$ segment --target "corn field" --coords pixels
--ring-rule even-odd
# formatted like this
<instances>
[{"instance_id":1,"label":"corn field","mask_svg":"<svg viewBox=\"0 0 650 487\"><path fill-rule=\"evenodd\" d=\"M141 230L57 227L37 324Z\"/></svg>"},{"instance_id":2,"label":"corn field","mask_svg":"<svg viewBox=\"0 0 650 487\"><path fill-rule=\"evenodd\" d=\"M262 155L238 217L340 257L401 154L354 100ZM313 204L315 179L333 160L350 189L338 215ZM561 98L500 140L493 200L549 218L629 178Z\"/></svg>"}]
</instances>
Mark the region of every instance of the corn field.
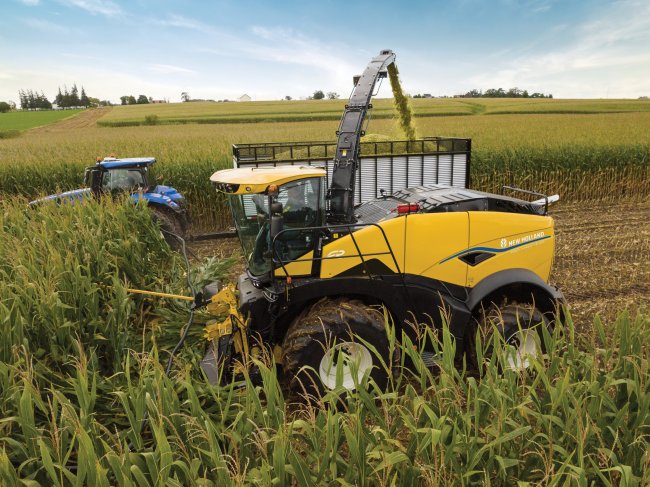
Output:
<instances>
[{"instance_id":1,"label":"corn field","mask_svg":"<svg viewBox=\"0 0 650 487\"><path fill-rule=\"evenodd\" d=\"M639 297L639 312L611 312L602 320L588 302L590 321L576 326L571 318L544 336L545 354L523 373L506 368L507 353L490 342L476 344L481 371L454 362L456 344L445 327L437 334L429 328L413 343L386 319L391 349L399 352L400 363L391 365L389 390L381 391L371 383L341 400L335 389L318 403L294 405L283 393L283 379L270 358L259 358L260 386L245 375L243 384L211 386L198 367L205 350L203 327L210 317L198 311L185 344L173 359L169 376L165 366L189 316L186 303L127 293L129 287L188 295L187 272L181 256L170 251L145 206L119 200L27 208L27 201L35 196L81 187L84 167L93 164L96 156L155 156L160 163L153 169L186 195L193 219L202 227L225 228L231 218L207 181L214 170L231 166L231 143L334 139L337 118L305 123L215 123L145 126L132 123L150 114L150 106L111 110L105 121L139 126L111 127L41 128L0 140L0 483L7 486L366 485L627 485L650 486L650 318ZM472 187L497 192L504 183L556 194L571 202L625 203L637 225L644 225L650 186L650 114L621 100L607 104L610 113L597 113L599 103L553 100L554 104L457 101L430 105L413 99L418 134L473 138ZM609 292L647 289L647 250L643 230L621 233L618 210L589 217L599 224L586 229L581 217L566 227L564 243L608 265L610 277L559 247L561 270L573 292L596 292L586 284L620 277L626 284L615 282ZM196 288L226 275L233 259L195 258L189 276ZM161 108L160 120L209 116L186 104ZM372 132L400 139L397 121L382 117L372 123ZM491 116L417 116L423 109L479 114L518 112ZM253 103L219 115L252 117ZM435 368L427 368L420 351L433 351L439 359ZM340 114L340 101L325 102L322 111ZM298 104L287 116L305 116ZM279 101L264 110L280 112Z\"/></svg>"},{"instance_id":2,"label":"corn field","mask_svg":"<svg viewBox=\"0 0 650 487\"><path fill-rule=\"evenodd\" d=\"M144 206L116 203L52 206L26 211L24 199L9 198L2 203L0 245L2 344L0 351L0 485L302 485L513 485L518 482L546 485L646 485L650 480L649 430L650 423L650 318L623 314L610 324L595 320L592 334L575 336L571 320L544 337L547 354L526 373L503 370L504 352L484 364L480 379L454 366L454 341L445 329L439 336L427 331L415 344L404 335L400 346L389 322L391 348L401 349L401 364L413 362L410 368L394 367L389 391L379 392L371 386L349 395L341 406L335 390L319 404L297 406L285 403L280 382L271 361L258 362L264 384L255 387L247 377L244 386L210 387L197 366L204 349L201 333L206 317L199 315L185 347L175 360L169 377L163 368L188 312L180 303L126 294L126 286L188 294L180 258L169 251ZM220 276L227 265L209 260L195 263L191 279L198 285ZM418 350L427 345L443 357L436 370L427 369Z\"/></svg>"},{"instance_id":3,"label":"corn field","mask_svg":"<svg viewBox=\"0 0 650 487\"><path fill-rule=\"evenodd\" d=\"M486 116L416 117L415 122L419 135L436 135L472 138L472 188L500 193L502 185L513 185L551 194L559 193L563 201L611 201L623 198L633 201L646 200L650 192L650 112L565 114L527 114ZM215 170L232 166L232 143L333 140L337 121L296 123L198 124L99 128L95 127L58 129L54 126L0 141L0 195L21 195L29 198L80 187L83 183L83 168L93 164L96 157L113 154L120 157L153 156L159 161L156 171L186 196L193 221L203 228L220 229L232 224L227 209L209 184L209 177ZM371 132L398 139L404 138L398 120L380 119L372 121ZM117 113L127 114L140 107L114 108L100 120ZM188 110L183 104L164 107L159 110ZM240 110L253 110L256 104L244 105ZM337 101L324 103L340 108ZM269 110L264 106L257 106L257 110ZM417 112L418 100L412 100ZM534 107L547 105L534 102ZM202 108L190 107L200 113Z\"/></svg>"}]
</instances>

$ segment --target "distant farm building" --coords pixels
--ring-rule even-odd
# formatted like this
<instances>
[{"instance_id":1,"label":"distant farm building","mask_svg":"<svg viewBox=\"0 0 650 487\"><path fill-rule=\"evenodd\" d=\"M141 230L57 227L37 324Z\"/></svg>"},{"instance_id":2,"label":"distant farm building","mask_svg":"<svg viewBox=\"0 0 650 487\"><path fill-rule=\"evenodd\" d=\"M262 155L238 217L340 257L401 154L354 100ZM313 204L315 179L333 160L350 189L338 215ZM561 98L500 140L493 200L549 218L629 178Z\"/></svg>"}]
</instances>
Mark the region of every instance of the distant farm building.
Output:
<instances>
[{"instance_id":1,"label":"distant farm building","mask_svg":"<svg viewBox=\"0 0 650 487\"><path fill-rule=\"evenodd\" d=\"M155 104L159 104L168 103L168 101L166 100L151 100L151 102L149 103Z\"/></svg>"},{"instance_id":2,"label":"distant farm building","mask_svg":"<svg viewBox=\"0 0 650 487\"><path fill-rule=\"evenodd\" d=\"M249 95L245 94L238 98L238 100L241 102L247 102L252 100L252 99Z\"/></svg>"}]
</instances>

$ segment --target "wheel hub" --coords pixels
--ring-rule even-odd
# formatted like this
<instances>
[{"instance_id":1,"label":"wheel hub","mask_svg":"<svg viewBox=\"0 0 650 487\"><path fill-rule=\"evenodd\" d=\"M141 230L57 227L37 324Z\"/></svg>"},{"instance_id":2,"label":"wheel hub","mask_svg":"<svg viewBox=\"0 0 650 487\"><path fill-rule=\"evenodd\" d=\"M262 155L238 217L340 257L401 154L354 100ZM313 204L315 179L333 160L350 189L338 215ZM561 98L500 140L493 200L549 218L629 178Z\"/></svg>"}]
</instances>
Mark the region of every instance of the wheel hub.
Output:
<instances>
[{"instance_id":1,"label":"wheel hub","mask_svg":"<svg viewBox=\"0 0 650 487\"><path fill-rule=\"evenodd\" d=\"M516 332L508 341L507 345L509 345L507 352L507 364L510 369L515 370L522 370L530 367L530 359L538 357L541 353L541 347L539 335L535 329L525 329Z\"/></svg>"},{"instance_id":2,"label":"wheel hub","mask_svg":"<svg viewBox=\"0 0 650 487\"><path fill-rule=\"evenodd\" d=\"M349 390L354 390L357 384L361 381L364 376L372 367L372 359L370 351L362 344L351 342L341 342L326 351L320 362L319 371L319 377L325 387L331 390L339 386Z\"/></svg>"}]
</instances>

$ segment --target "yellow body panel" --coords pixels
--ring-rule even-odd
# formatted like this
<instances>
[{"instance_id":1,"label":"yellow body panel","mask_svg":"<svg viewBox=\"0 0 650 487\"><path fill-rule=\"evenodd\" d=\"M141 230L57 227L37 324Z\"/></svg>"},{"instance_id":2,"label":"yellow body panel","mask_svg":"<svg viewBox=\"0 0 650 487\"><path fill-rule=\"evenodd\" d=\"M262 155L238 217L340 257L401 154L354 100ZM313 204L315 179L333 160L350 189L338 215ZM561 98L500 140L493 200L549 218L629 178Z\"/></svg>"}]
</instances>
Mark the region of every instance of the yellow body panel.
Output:
<instances>
[{"instance_id":1,"label":"yellow body panel","mask_svg":"<svg viewBox=\"0 0 650 487\"><path fill-rule=\"evenodd\" d=\"M517 268L530 270L547 282L550 274L554 252L554 235L553 220L549 217L511 213L476 211L443 213L413 214L384 221L379 223L386 233L401 272L446 282L470 288L491 274L507 269ZM331 257L322 262L321 278L335 277L362 263L351 236L346 236L324 246L323 257ZM395 273L396 267L390 255L368 255L389 251L379 229L371 226L357 231L353 234L366 260L378 259ZM463 261L460 257L475 252L486 252L494 256L473 266ZM296 274L292 269L289 275L307 274L309 270L306 262L296 262Z\"/></svg>"},{"instance_id":2,"label":"yellow body panel","mask_svg":"<svg viewBox=\"0 0 650 487\"><path fill-rule=\"evenodd\" d=\"M284 269L289 276L296 277L308 275L311 275L312 267L313 251L311 251L297 259L285 264L284 268L280 267L275 269L275 276L280 277L285 277L286 275Z\"/></svg>"},{"instance_id":3,"label":"yellow body panel","mask_svg":"<svg viewBox=\"0 0 650 487\"><path fill-rule=\"evenodd\" d=\"M281 185L293 181L308 178L325 176L325 169L309 166L297 166L285 165L287 166L267 167L252 167L221 170L214 173L210 179L212 183L216 184L219 190L231 194L255 194L265 192L270 184ZM221 186L226 184L233 185L238 185L237 190L233 192L225 191Z\"/></svg>"},{"instance_id":4,"label":"yellow body panel","mask_svg":"<svg viewBox=\"0 0 650 487\"><path fill-rule=\"evenodd\" d=\"M440 262L450 255L466 249L468 244L468 212L463 212L415 214L406 216L406 262L405 269L407 273L439 280L462 286L466 286L467 270L468 265L458 259L451 259L443 263Z\"/></svg>"},{"instance_id":5,"label":"yellow body panel","mask_svg":"<svg viewBox=\"0 0 650 487\"><path fill-rule=\"evenodd\" d=\"M474 211L468 213L470 220L470 228L469 245L470 247L482 245L486 242L506 237L508 238L523 234L554 227L552 217L512 213L485 211Z\"/></svg>"},{"instance_id":6,"label":"yellow body panel","mask_svg":"<svg viewBox=\"0 0 650 487\"><path fill-rule=\"evenodd\" d=\"M388 245L379 228L372 226L362 228L353 233L356 242L366 262L372 259L378 260L394 272L403 272L404 258L405 218L397 218L379 223L387 238L400 269L397 269L392 257L389 253ZM321 269L321 278L328 278L336 276L354 267L363 264L351 235L346 235L324 246L323 251L323 259Z\"/></svg>"},{"instance_id":7,"label":"yellow body panel","mask_svg":"<svg viewBox=\"0 0 650 487\"><path fill-rule=\"evenodd\" d=\"M462 212L412 214L379 222L391 246L397 265L389 253L388 245L379 228L372 226L362 228L350 235L345 235L324 246L320 278L330 278L338 276L354 268L354 274L363 275L365 271L357 247L362 253L367 264L372 260L379 261L389 270L423 277L471 288L490 275L506 269L528 269L548 283L554 252L554 230L552 217L499 212L472 211ZM289 276L303 276L311 274L313 251L285 265ZM491 257L472 266L460 258L472 253L488 253ZM382 272L382 266L376 267L378 262L371 262L371 273ZM275 269L275 276L285 277L284 269Z\"/></svg>"},{"instance_id":8,"label":"yellow body panel","mask_svg":"<svg viewBox=\"0 0 650 487\"><path fill-rule=\"evenodd\" d=\"M493 249L495 256L476 266L468 268L468 286L472 287L486 277L501 270L509 268L518 268L527 269L535 273L546 282L549 278L554 252L554 227L552 218L543 216L526 215L496 212L470 212L470 248L478 248Z\"/></svg>"}]
</instances>

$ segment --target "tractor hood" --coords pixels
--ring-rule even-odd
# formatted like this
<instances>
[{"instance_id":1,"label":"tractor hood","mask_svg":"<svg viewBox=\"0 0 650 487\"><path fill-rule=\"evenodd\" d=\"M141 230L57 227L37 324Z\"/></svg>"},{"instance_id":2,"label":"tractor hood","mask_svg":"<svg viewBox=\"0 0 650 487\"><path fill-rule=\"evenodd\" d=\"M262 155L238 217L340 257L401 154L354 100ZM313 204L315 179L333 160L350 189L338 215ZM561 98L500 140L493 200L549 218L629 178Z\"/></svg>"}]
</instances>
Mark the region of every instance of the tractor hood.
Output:
<instances>
[{"instance_id":1,"label":"tractor hood","mask_svg":"<svg viewBox=\"0 0 650 487\"><path fill-rule=\"evenodd\" d=\"M166 186L159 185L147 192L142 193L140 192L135 192L131 194L131 199L135 202L142 200L147 202L169 207L170 208L178 211L184 208L184 198L175 188Z\"/></svg>"},{"instance_id":2,"label":"tractor hood","mask_svg":"<svg viewBox=\"0 0 650 487\"><path fill-rule=\"evenodd\" d=\"M157 194L162 197L166 197L170 199L175 203L179 205L182 205L184 201L184 197L173 187L168 186L164 185L156 185L150 192L150 194Z\"/></svg>"},{"instance_id":3,"label":"tractor hood","mask_svg":"<svg viewBox=\"0 0 650 487\"><path fill-rule=\"evenodd\" d=\"M34 200L28 203L31 206L33 206L45 203L49 201L54 201L58 203L65 202L70 202L79 201L83 200L92 196L91 189L89 188L82 188L61 193L57 194L53 194L45 197Z\"/></svg>"},{"instance_id":4,"label":"tractor hood","mask_svg":"<svg viewBox=\"0 0 650 487\"><path fill-rule=\"evenodd\" d=\"M157 185L150 191L153 193L157 193L163 195L168 196L173 199L175 197L182 197L175 188L169 186L163 185Z\"/></svg>"}]
</instances>

